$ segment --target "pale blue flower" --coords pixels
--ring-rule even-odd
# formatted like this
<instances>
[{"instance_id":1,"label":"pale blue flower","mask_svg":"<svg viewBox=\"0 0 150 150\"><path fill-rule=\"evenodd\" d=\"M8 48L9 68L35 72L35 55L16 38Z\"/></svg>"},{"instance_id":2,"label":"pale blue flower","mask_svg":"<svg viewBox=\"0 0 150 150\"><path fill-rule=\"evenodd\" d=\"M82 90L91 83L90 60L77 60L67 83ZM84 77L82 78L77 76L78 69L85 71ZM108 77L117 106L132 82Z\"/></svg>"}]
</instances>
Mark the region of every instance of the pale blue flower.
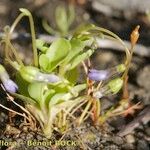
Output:
<instances>
[{"instance_id":1,"label":"pale blue flower","mask_svg":"<svg viewBox=\"0 0 150 150\"><path fill-rule=\"evenodd\" d=\"M18 87L16 83L10 79L7 80L6 79L4 83L3 81L3 86L4 86L7 92L12 93L16 93L18 89Z\"/></svg>"},{"instance_id":2,"label":"pale blue flower","mask_svg":"<svg viewBox=\"0 0 150 150\"><path fill-rule=\"evenodd\" d=\"M92 80L96 81L100 81L108 79L109 75L109 71L107 70L99 70L91 69L90 71L89 69L88 77Z\"/></svg>"}]
</instances>

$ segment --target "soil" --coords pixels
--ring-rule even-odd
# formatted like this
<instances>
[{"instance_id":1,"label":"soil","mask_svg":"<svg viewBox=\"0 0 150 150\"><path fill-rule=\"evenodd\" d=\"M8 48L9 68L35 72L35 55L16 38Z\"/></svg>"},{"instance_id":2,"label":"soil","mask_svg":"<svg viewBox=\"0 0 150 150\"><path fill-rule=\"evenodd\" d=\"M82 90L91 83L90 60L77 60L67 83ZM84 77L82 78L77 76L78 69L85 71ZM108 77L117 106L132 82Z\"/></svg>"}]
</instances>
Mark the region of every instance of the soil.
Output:
<instances>
[{"instance_id":1,"label":"soil","mask_svg":"<svg viewBox=\"0 0 150 150\"><path fill-rule=\"evenodd\" d=\"M145 108L150 106L150 94L149 90L150 86L150 68L149 57L143 57L138 55L134 55L129 73L129 84L130 98L134 103L141 101L144 107L132 116L125 117L115 117L111 119L102 127L93 125L91 119L88 120L79 127L74 125L63 135L56 132L53 135L51 139L45 138L40 131L33 131L27 127L19 128L19 126L24 119L16 116L10 121L8 112L0 107L0 150L49 150L49 149L56 150L78 150L82 149L89 150L150 150L150 119L146 122L139 121L139 124L136 129L132 130L129 134L122 137L117 134L120 130L137 118L141 111ZM89 21L95 24L106 28L116 33L125 40L129 40L130 33L137 24L141 25L139 42L145 46L150 46L150 23L146 19L145 15L139 12L128 18L123 15L117 16L107 16L95 10L91 7L91 1L81 6L77 4L76 8L77 16L72 28L84 21ZM30 9L34 16L36 29L38 34L46 34L41 25L41 19L45 17L55 28L55 23L53 23L54 6L61 4L66 4L66 1L54 0L49 1L47 0L25 0L21 1L15 0L1 0L0 5L0 10L2 9L5 11L0 11L0 31L2 32L3 27L7 24L11 24L18 13L18 8L23 7ZM110 49L98 49L96 53L93 55L92 64L96 69L102 69L114 66L124 59L124 53L118 51L114 51ZM27 64L32 59L32 55L30 51L29 40L21 42L15 41L15 46L21 50L20 56L24 58ZM111 106L118 101L116 97L102 98L102 110L105 110L111 107ZM3 105L14 107L11 103L6 100L6 95L1 88L0 93L0 100ZM22 33L29 30L25 19L18 27L18 32ZM71 146L63 145L59 145L58 140L63 136L62 141L66 141L70 140L73 144ZM30 146L31 143L27 143L27 141L35 142L36 146ZM6 145L8 144L15 141L20 144L14 144ZM39 145L36 142L43 142L43 145ZM3 62L2 55L0 57L0 62ZM27 53L25 49L29 49ZM4 141L7 143L2 143Z\"/></svg>"}]
</instances>

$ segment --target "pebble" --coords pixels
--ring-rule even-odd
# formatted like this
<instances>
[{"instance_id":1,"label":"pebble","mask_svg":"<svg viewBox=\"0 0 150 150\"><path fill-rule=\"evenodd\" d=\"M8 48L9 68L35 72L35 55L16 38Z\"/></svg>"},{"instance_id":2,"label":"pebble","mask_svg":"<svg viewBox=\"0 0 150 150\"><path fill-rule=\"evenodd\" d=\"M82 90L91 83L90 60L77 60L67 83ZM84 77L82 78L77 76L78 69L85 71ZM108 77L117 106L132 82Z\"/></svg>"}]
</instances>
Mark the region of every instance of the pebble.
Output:
<instances>
[{"instance_id":1,"label":"pebble","mask_svg":"<svg viewBox=\"0 0 150 150\"><path fill-rule=\"evenodd\" d=\"M122 138L118 136L116 136L113 138L113 142L116 144L121 146L124 142Z\"/></svg>"},{"instance_id":2,"label":"pebble","mask_svg":"<svg viewBox=\"0 0 150 150\"><path fill-rule=\"evenodd\" d=\"M129 144L135 143L135 138L133 134L129 134L125 136L127 143L131 143Z\"/></svg>"}]
</instances>

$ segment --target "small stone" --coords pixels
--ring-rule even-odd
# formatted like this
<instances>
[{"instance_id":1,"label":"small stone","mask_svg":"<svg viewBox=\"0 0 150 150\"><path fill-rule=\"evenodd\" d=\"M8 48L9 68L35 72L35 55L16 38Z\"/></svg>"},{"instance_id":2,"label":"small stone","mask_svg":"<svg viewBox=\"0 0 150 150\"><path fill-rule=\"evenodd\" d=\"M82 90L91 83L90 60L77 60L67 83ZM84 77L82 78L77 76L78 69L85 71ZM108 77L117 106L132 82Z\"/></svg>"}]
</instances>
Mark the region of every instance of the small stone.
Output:
<instances>
[{"instance_id":1,"label":"small stone","mask_svg":"<svg viewBox=\"0 0 150 150\"><path fill-rule=\"evenodd\" d=\"M122 145L124 142L122 138L118 136L116 136L113 138L113 142L118 145Z\"/></svg>"},{"instance_id":2,"label":"small stone","mask_svg":"<svg viewBox=\"0 0 150 150\"><path fill-rule=\"evenodd\" d=\"M126 138L125 136L127 143L132 143L130 144L135 143L135 138L132 134L128 134L127 136L126 134Z\"/></svg>"}]
</instances>

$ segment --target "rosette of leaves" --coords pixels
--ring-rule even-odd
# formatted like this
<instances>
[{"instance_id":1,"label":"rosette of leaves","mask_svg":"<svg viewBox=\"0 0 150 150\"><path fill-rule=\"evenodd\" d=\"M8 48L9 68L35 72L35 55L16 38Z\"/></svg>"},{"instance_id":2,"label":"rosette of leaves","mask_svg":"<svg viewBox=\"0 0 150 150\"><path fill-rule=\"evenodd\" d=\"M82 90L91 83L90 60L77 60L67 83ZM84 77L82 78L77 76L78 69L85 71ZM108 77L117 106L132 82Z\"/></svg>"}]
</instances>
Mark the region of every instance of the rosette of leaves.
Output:
<instances>
[{"instance_id":1,"label":"rosette of leaves","mask_svg":"<svg viewBox=\"0 0 150 150\"><path fill-rule=\"evenodd\" d=\"M39 71L43 73L32 73L35 67L28 71L23 71L23 69L19 69L19 75L17 79L18 80L19 92L23 95L32 99L36 103L31 105L28 104L27 107L37 119L40 123L46 136L50 136L53 129L55 126L55 129L60 130L64 129L67 125L67 116L74 107L78 105L82 102L84 98L79 96L80 92L86 88L86 83L80 84L77 83L78 72L77 67L80 63L90 57L95 50L90 49L84 50L86 47L86 43L78 39L74 39L68 40L63 38L59 38L49 45L51 46L46 46L44 42L40 40L36 41L37 48L40 50L39 55ZM46 80L37 80L42 78L44 79L43 74L52 74L52 73L58 76L61 79L57 82L52 83L50 79L49 82L45 82ZM26 72L27 73L33 76L33 79L28 79L28 76L26 76ZM24 88L25 84L27 86ZM27 70L28 69L26 65ZM29 66L32 67L34 66Z\"/></svg>"}]
</instances>

